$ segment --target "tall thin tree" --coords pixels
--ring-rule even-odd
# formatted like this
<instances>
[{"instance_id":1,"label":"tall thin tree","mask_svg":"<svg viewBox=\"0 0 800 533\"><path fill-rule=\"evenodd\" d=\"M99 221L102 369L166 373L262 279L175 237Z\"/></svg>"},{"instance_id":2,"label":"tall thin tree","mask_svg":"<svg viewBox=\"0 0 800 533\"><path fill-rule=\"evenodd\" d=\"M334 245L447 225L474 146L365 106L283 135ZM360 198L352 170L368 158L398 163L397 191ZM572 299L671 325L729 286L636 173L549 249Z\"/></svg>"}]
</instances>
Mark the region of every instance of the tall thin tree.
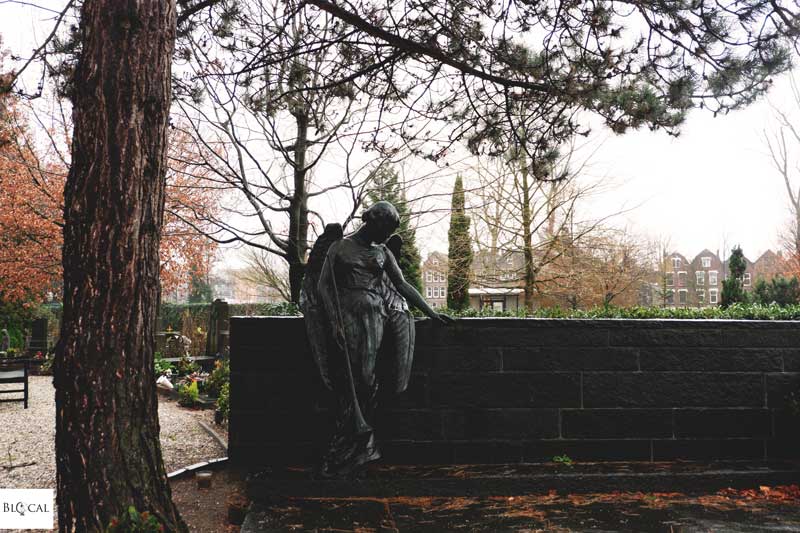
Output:
<instances>
[{"instance_id":1,"label":"tall thin tree","mask_svg":"<svg viewBox=\"0 0 800 533\"><path fill-rule=\"evenodd\" d=\"M735 246L732 250L728 263L728 275L722 284L723 286L721 296L721 307L726 308L735 303L743 302L745 299L745 294L743 288L743 278L747 264L740 246Z\"/></svg>"},{"instance_id":2,"label":"tall thin tree","mask_svg":"<svg viewBox=\"0 0 800 533\"><path fill-rule=\"evenodd\" d=\"M470 220L465 211L465 194L462 177L458 175L455 181L452 197L451 216L448 234L448 281L447 304L449 308L456 310L462 310L469 307L469 290L472 260L473 258L469 228Z\"/></svg>"}]
</instances>

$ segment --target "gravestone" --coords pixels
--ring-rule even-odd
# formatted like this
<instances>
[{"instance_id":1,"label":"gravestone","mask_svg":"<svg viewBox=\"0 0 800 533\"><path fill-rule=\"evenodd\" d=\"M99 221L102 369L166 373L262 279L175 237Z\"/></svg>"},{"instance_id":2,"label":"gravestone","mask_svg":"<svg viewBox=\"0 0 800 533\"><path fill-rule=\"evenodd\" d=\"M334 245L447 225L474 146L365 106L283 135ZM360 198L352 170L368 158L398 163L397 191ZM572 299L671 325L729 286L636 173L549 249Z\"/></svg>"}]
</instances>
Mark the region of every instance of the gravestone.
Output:
<instances>
[{"instance_id":1,"label":"gravestone","mask_svg":"<svg viewBox=\"0 0 800 533\"><path fill-rule=\"evenodd\" d=\"M221 299L217 299L212 302L209 317L209 323L207 337L206 355L211 356L216 356L218 355L227 356L229 351L229 322L230 312L228 303Z\"/></svg>"},{"instance_id":2,"label":"gravestone","mask_svg":"<svg viewBox=\"0 0 800 533\"><path fill-rule=\"evenodd\" d=\"M33 355L37 352L47 353L49 347L48 338L48 320L45 318L40 318L33 321L31 334L28 346L28 352Z\"/></svg>"},{"instance_id":3,"label":"gravestone","mask_svg":"<svg viewBox=\"0 0 800 533\"><path fill-rule=\"evenodd\" d=\"M10 338L7 330L3 328L0 332L0 352L4 353L8 351L10 347Z\"/></svg>"}]
</instances>

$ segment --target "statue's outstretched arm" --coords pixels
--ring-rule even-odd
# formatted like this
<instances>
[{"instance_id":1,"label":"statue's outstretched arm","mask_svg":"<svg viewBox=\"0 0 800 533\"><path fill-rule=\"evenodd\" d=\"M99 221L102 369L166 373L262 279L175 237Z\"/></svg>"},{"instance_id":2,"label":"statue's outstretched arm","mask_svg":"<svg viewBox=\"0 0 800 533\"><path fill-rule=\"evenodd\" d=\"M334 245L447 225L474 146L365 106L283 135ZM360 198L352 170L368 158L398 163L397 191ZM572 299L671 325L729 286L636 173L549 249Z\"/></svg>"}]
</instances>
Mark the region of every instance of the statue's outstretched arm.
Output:
<instances>
[{"instance_id":1,"label":"statue's outstretched arm","mask_svg":"<svg viewBox=\"0 0 800 533\"><path fill-rule=\"evenodd\" d=\"M429 305L418 291L404 279L402 272L393 254L387 248L384 268L389 278L399 292L410 304L419 309L427 316L444 323L451 323L453 319L446 315L438 313L432 308Z\"/></svg>"}]
</instances>

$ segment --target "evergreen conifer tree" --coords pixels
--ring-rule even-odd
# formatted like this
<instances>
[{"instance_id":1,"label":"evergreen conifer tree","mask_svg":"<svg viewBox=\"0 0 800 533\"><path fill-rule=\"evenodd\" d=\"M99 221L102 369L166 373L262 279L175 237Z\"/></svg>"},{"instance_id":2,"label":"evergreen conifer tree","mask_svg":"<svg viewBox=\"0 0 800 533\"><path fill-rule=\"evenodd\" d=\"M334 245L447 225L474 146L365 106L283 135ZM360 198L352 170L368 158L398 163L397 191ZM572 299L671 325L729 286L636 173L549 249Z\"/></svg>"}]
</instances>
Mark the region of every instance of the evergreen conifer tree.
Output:
<instances>
[{"instance_id":1,"label":"evergreen conifer tree","mask_svg":"<svg viewBox=\"0 0 800 533\"><path fill-rule=\"evenodd\" d=\"M404 278L422 294L421 267L421 256L416 244L416 233L415 228L411 226L410 212L405 191L400 183L399 177L395 169L390 166L382 165L374 171L371 177L372 187L368 195L369 204L384 200L393 204L400 215L400 225L396 232L403 240L401 255L397 260Z\"/></svg>"},{"instance_id":2,"label":"evergreen conifer tree","mask_svg":"<svg viewBox=\"0 0 800 533\"><path fill-rule=\"evenodd\" d=\"M465 212L465 196L462 179L459 174L456 179L452 196L452 201L450 225L448 235L448 281L447 304L449 308L456 310L462 310L469 307L469 290L471 267L473 257L469 232L470 219Z\"/></svg>"},{"instance_id":3,"label":"evergreen conifer tree","mask_svg":"<svg viewBox=\"0 0 800 533\"><path fill-rule=\"evenodd\" d=\"M743 276L746 269L746 264L741 247L735 246L732 251L728 263L728 277L723 281L723 285L721 299L721 307L726 308L735 303L744 301L745 299L742 283Z\"/></svg>"}]
</instances>

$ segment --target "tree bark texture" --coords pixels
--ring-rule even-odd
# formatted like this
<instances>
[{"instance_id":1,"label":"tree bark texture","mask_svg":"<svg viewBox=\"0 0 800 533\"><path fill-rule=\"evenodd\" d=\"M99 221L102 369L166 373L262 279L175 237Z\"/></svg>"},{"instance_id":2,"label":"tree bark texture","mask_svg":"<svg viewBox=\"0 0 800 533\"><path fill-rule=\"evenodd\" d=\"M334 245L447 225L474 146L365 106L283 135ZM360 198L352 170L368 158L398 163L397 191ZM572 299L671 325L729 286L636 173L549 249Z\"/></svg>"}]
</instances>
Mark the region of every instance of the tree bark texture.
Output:
<instances>
[{"instance_id":1,"label":"tree bark texture","mask_svg":"<svg viewBox=\"0 0 800 533\"><path fill-rule=\"evenodd\" d=\"M534 265L533 248L533 236L531 206L531 195L529 179L529 170L524 164L521 169L522 183L521 182L522 212L523 250L524 260L524 276L525 306L527 310L533 311L535 304L534 295L536 276Z\"/></svg>"},{"instance_id":2,"label":"tree bark texture","mask_svg":"<svg viewBox=\"0 0 800 533\"><path fill-rule=\"evenodd\" d=\"M308 248L308 201L307 182L309 170L306 165L308 146L308 126L309 120L308 109L302 108L292 111L297 127L297 136L294 147L293 178L294 189L289 208L290 219L287 252L286 258L289 265L290 294L292 302L298 303L306 265L306 252Z\"/></svg>"},{"instance_id":3,"label":"tree bark texture","mask_svg":"<svg viewBox=\"0 0 800 533\"><path fill-rule=\"evenodd\" d=\"M65 188L64 269L64 313L55 366L56 408L57 499L60 532L103 530L130 505L155 515L169 531L187 531L172 501L161 452L153 364L154 334L159 293L159 244L164 205L167 131L169 118L171 61L175 37L175 0L84 0L80 20L81 55L75 75L72 163Z\"/></svg>"}]
</instances>

